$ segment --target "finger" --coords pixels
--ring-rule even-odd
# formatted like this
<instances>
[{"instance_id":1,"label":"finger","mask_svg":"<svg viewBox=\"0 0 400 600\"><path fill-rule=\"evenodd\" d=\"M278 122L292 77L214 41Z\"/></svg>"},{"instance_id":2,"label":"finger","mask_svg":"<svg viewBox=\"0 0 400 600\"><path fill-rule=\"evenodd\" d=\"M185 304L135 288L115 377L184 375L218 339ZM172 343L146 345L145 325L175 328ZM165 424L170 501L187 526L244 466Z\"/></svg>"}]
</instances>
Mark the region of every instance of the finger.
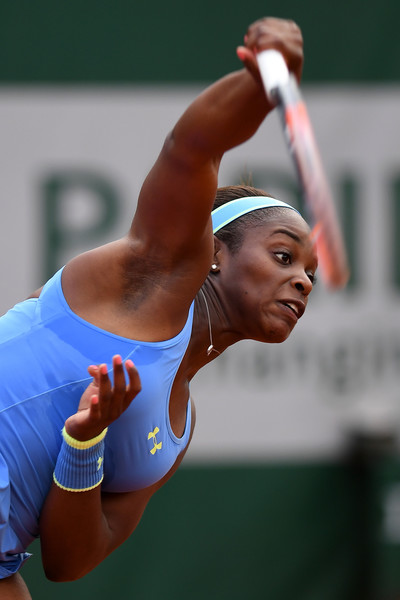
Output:
<instances>
[{"instance_id":1,"label":"finger","mask_svg":"<svg viewBox=\"0 0 400 600\"><path fill-rule=\"evenodd\" d=\"M269 45L282 44L289 44L302 42L302 35L301 30L295 22L291 20L287 20L272 18L265 18L257 21L250 26L245 36L245 45L251 48L258 45L260 43L265 43Z\"/></svg>"},{"instance_id":2,"label":"finger","mask_svg":"<svg viewBox=\"0 0 400 600\"><path fill-rule=\"evenodd\" d=\"M101 408L99 399L99 395L96 393L97 394L93 394L90 400L90 417L93 419L97 419L97 420L101 418Z\"/></svg>"},{"instance_id":3,"label":"finger","mask_svg":"<svg viewBox=\"0 0 400 600\"><path fill-rule=\"evenodd\" d=\"M244 46L238 46L236 50L238 58L244 63L248 63L252 61L253 56L253 52L249 49Z\"/></svg>"},{"instance_id":4,"label":"finger","mask_svg":"<svg viewBox=\"0 0 400 600\"><path fill-rule=\"evenodd\" d=\"M113 364L114 380L114 388L113 390L115 399L124 397L126 390L126 381L125 376L122 359L120 355L115 355L112 360Z\"/></svg>"},{"instance_id":5,"label":"finger","mask_svg":"<svg viewBox=\"0 0 400 600\"><path fill-rule=\"evenodd\" d=\"M129 403L136 397L141 390L141 382L139 374L137 369L132 360L128 359L125 363L126 368L129 380L129 384L127 392L127 399Z\"/></svg>"},{"instance_id":6,"label":"finger","mask_svg":"<svg viewBox=\"0 0 400 600\"><path fill-rule=\"evenodd\" d=\"M107 401L111 400L111 382L109 377L107 365L103 363L99 367L99 400L100 404Z\"/></svg>"},{"instance_id":7,"label":"finger","mask_svg":"<svg viewBox=\"0 0 400 600\"><path fill-rule=\"evenodd\" d=\"M253 51L248 48L244 46L239 46L236 50L237 56L242 62L246 69L257 79L261 81L257 63Z\"/></svg>"},{"instance_id":8,"label":"finger","mask_svg":"<svg viewBox=\"0 0 400 600\"><path fill-rule=\"evenodd\" d=\"M97 386L98 388L99 384L99 367L96 365L90 365L87 370L88 370L89 374L93 377L93 384Z\"/></svg>"}]
</instances>

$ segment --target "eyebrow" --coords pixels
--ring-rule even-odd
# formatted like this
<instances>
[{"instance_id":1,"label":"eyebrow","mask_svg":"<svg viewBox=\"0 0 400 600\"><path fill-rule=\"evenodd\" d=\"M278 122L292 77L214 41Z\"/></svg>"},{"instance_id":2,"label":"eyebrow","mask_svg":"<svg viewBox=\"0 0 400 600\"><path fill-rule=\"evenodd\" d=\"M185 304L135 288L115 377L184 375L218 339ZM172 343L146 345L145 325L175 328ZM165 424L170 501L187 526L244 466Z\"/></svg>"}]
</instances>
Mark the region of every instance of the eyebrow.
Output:
<instances>
[{"instance_id":1,"label":"eyebrow","mask_svg":"<svg viewBox=\"0 0 400 600\"><path fill-rule=\"evenodd\" d=\"M272 235L279 234L283 234L287 235L297 242L297 243L301 244L303 243L300 237L296 234L290 230L283 228L279 228L281 229L274 230L272 233Z\"/></svg>"}]
</instances>

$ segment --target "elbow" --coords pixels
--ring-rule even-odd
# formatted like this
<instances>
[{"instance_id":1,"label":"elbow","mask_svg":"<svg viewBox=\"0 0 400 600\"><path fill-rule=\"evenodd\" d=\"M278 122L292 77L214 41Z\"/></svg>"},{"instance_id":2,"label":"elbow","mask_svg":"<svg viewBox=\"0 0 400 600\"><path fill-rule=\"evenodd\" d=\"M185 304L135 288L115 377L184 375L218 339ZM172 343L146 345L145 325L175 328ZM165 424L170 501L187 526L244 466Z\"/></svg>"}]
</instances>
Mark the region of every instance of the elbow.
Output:
<instances>
[{"instance_id":1,"label":"elbow","mask_svg":"<svg viewBox=\"0 0 400 600\"><path fill-rule=\"evenodd\" d=\"M44 572L47 580L54 583L62 583L75 581L79 578L74 578L61 573L56 572L56 571L44 569Z\"/></svg>"},{"instance_id":2,"label":"elbow","mask_svg":"<svg viewBox=\"0 0 400 600\"><path fill-rule=\"evenodd\" d=\"M105 555L94 551L94 549L77 544L60 545L54 546L46 544L44 538L41 541L41 555L43 571L47 579L52 582L62 583L75 581L85 576L97 566L104 559Z\"/></svg>"},{"instance_id":3,"label":"elbow","mask_svg":"<svg viewBox=\"0 0 400 600\"><path fill-rule=\"evenodd\" d=\"M101 563L107 553L98 551L91 547L77 543L64 545L48 546L43 538L41 541L41 553L42 565L45 576L49 581L58 583L71 582L81 579Z\"/></svg>"},{"instance_id":4,"label":"elbow","mask_svg":"<svg viewBox=\"0 0 400 600\"><path fill-rule=\"evenodd\" d=\"M45 570L45 575L47 580L54 583L64 583L76 581L79 577L74 578L60 575L54 575L53 573L49 574Z\"/></svg>"},{"instance_id":5,"label":"elbow","mask_svg":"<svg viewBox=\"0 0 400 600\"><path fill-rule=\"evenodd\" d=\"M78 580L87 574L93 568L82 568L82 565L72 565L67 562L69 561L58 561L56 564L52 563L50 564L42 560L43 564L43 569L47 579L52 582L59 583L72 582Z\"/></svg>"},{"instance_id":6,"label":"elbow","mask_svg":"<svg viewBox=\"0 0 400 600\"><path fill-rule=\"evenodd\" d=\"M80 573L68 570L62 569L56 569L44 567L44 572L47 579L52 582L57 583L73 582L81 578L85 573L80 574Z\"/></svg>"}]
</instances>

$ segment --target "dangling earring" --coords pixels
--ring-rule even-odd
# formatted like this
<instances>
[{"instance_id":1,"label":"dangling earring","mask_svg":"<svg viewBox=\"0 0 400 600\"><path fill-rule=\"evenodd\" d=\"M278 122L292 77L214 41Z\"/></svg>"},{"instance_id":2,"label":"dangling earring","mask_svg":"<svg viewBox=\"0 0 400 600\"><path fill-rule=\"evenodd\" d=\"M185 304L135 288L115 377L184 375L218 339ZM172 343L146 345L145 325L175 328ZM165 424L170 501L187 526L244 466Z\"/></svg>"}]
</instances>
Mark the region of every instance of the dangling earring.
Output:
<instances>
[{"instance_id":1,"label":"dangling earring","mask_svg":"<svg viewBox=\"0 0 400 600\"><path fill-rule=\"evenodd\" d=\"M199 289L200 293L201 293L204 300L205 305L207 314L209 333L209 339L210 343L208 347L206 352L208 357L213 351L220 355L220 352L214 347L213 342L212 331L210 314L207 300L204 292L202 288Z\"/></svg>"}]
</instances>

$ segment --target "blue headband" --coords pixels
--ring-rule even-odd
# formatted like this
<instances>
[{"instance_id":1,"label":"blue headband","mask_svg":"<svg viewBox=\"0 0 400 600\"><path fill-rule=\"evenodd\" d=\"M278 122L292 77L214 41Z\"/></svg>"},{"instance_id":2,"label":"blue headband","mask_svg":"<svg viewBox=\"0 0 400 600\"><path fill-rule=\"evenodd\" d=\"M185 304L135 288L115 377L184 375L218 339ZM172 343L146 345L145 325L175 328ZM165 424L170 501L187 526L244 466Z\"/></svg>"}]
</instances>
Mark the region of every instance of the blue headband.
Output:
<instances>
[{"instance_id":1,"label":"blue headband","mask_svg":"<svg viewBox=\"0 0 400 600\"><path fill-rule=\"evenodd\" d=\"M231 222L244 215L255 210L272 207L279 207L288 208L295 211L300 214L295 208L286 203L271 197L261 196L251 196L237 199L226 203L215 209L211 214L214 234Z\"/></svg>"}]
</instances>

